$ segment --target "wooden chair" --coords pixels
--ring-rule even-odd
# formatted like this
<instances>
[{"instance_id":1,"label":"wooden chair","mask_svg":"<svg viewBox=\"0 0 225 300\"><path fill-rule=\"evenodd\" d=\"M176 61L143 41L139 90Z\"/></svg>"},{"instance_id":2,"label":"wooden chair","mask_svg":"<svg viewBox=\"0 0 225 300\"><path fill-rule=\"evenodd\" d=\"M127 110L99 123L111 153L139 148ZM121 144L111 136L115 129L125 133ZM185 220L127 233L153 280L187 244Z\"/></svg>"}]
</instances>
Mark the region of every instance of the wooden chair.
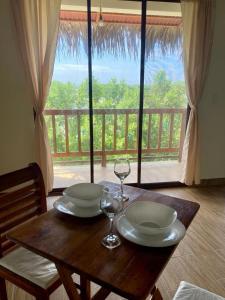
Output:
<instances>
[{"instance_id":1,"label":"wooden chair","mask_svg":"<svg viewBox=\"0 0 225 300\"><path fill-rule=\"evenodd\" d=\"M36 163L32 163L28 167L0 176L0 263L0 300L7 300L7 296L5 280L9 281L36 297L37 300L47 300L52 292L59 287L61 283L54 263L22 247L18 247L12 242L7 239L7 232L20 224L38 216L47 211L45 191L42 175L39 167Z\"/></svg>"}]
</instances>

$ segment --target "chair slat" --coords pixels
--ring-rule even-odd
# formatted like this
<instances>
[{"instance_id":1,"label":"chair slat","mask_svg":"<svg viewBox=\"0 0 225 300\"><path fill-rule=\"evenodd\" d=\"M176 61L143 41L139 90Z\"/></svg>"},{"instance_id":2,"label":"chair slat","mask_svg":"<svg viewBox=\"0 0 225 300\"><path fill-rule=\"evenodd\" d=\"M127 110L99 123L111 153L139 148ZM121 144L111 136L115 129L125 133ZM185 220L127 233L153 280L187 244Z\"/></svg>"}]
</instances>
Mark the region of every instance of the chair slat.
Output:
<instances>
[{"instance_id":1,"label":"chair slat","mask_svg":"<svg viewBox=\"0 0 225 300\"><path fill-rule=\"evenodd\" d=\"M0 177L1 181L0 186L0 192L16 186L24 183L32 179L34 176L32 169L28 168L25 168L20 170L12 172L8 174L2 175Z\"/></svg>"},{"instance_id":2,"label":"chair slat","mask_svg":"<svg viewBox=\"0 0 225 300\"><path fill-rule=\"evenodd\" d=\"M1 235L0 239L0 243L3 244L7 239L6 234L2 234L4 235Z\"/></svg>"},{"instance_id":3,"label":"chair slat","mask_svg":"<svg viewBox=\"0 0 225 300\"><path fill-rule=\"evenodd\" d=\"M38 207L33 207L33 208L28 211L27 211L23 214L19 216L18 216L12 220L11 220L0 225L0 234L2 234L8 231L18 225L27 221L33 217L39 215L40 213L40 208Z\"/></svg>"},{"instance_id":4,"label":"chair slat","mask_svg":"<svg viewBox=\"0 0 225 300\"><path fill-rule=\"evenodd\" d=\"M34 199L40 198L40 196L38 192L34 190L28 190L26 191L16 191L9 195L7 194L3 195L5 196L0 197L0 211L3 210L9 209L11 207L15 207L19 203L24 201L27 199L36 198Z\"/></svg>"},{"instance_id":5,"label":"chair slat","mask_svg":"<svg viewBox=\"0 0 225 300\"><path fill-rule=\"evenodd\" d=\"M0 213L0 224L12 219L16 216L18 216L28 211L33 208L39 209L40 211L40 206L38 202L38 198L37 195L35 199L35 197L28 199L30 198L28 198L14 206L15 207L10 207L10 208L6 210L2 210Z\"/></svg>"},{"instance_id":6,"label":"chair slat","mask_svg":"<svg viewBox=\"0 0 225 300\"><path fill-rule=\"evenodd\" d=\"M3 252L5 252L12 247L15 246L15 243L9 240L7 240L2 244L2 248Z\"/></svg>"}]
</instances>

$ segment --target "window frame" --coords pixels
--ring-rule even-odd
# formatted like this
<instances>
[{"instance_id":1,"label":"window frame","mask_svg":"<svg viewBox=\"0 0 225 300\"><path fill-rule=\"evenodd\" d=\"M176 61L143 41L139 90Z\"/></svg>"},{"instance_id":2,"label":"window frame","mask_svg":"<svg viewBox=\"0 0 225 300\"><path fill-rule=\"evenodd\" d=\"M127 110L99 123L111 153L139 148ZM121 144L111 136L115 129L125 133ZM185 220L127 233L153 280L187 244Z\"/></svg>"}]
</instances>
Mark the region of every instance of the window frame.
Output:
<instances>
[{"instance_id":1,"label":"window frame","mask_svg":"<svg viewBox=\"0 0 225 300\"><path fill-rule=\"evenodd\" d=\"M176 187L187 186L179 181L166 182L148 183L141 183L141 174L142 152L142 140L143 118L144 94L145 65L145 51L146 29L147 6L148 0L135 0L142 3L141 8L141 44L140 67L140 80L139 103L138 133L138 146L137 169L137 183L128 183L127 185L138 187L146 189L150 189L172 187ZM87 0L87 17L88 39L88 79L89 101L89 118L90 148L90 182L94 183L94 140L93 107L93 97L92 74L92 31L91 8L91 0ZM61 195L64 188L55 188L48 194L51 196ZM152 2L159 2L180 3L180 0L152 0ZM188 104L187 111L187 117L186 128L189 117L190 111ZM129 1L134 1L132 0L126 0Z\"/></svg>"}]
</instances>

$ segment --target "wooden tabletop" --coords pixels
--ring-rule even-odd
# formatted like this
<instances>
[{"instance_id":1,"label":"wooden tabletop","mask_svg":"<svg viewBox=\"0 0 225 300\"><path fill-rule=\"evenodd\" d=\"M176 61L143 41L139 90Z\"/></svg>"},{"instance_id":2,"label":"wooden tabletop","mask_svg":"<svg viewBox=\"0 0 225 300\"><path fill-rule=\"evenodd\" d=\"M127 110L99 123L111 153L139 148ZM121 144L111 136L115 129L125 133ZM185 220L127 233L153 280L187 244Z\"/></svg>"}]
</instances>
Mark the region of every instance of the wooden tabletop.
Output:
<instances>
[{"instance_id":1,"label":"wooden tabletop","mask_svg":"<svg viewBox=\"0 0 225 300\"><path fill-rule=\"evenodd\" d=\"M112 250L105 248L101 245L101 241L108 231L109 222L106 216L102 215L97 217L87 219L79 218L64 214L53 209L44 214L31 222L23 225L8 234L8 238L30 250L39 254L51 260L57 264L60 264L74 272L86 276L86 278L126 298L133 299L144 299L153 288L160 274L163 270L177 246L173 246L164 248L153 248L136 245L128 241L121 237L122 242L121 246ZM171 206L177 211L179 219L187 229L199 208L199 204L192 202L132 187L126 186L124 191L130 195L130 202L136 199L155 201ZM102 182L111 188L118 188L118 185L107 182Z\"/></svg>"}]
</instances>

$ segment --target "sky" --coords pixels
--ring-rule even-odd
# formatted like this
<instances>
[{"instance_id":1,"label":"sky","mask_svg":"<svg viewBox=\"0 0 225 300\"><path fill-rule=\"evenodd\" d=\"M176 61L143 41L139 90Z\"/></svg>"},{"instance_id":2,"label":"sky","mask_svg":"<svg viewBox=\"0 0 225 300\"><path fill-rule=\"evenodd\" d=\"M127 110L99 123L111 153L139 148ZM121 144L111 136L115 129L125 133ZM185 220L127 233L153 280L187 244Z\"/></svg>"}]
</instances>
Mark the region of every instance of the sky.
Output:
<instances>
[{"instance_id":1,"label":"sky","mask_svg":"<svg viewBox=\"0 0 225 300\"><path fill-rule=\"evenodd\" d=\"M105 55L101 58L93 57L92 64L93 76L103 83L107 83L112 78L116 78L118 81L123 80L130 84L139 84L140 78L140 62L127 56L127 58L116 58L111 55ZM83 53L79 59L71 56L69 57L56 57L53 75L53 80L56 80L64 82L72 82L78 85L85 79L88 78L88 61L87 56ZM164 70L167 74L168 78L174 81L184 80L183 67L182 61L180 55L175 54L164 57L160 55L157 55L146 63L145 74L145 81L150 83L155 73L156 73L160 70Z\"/></svg>"}]
</instances>

